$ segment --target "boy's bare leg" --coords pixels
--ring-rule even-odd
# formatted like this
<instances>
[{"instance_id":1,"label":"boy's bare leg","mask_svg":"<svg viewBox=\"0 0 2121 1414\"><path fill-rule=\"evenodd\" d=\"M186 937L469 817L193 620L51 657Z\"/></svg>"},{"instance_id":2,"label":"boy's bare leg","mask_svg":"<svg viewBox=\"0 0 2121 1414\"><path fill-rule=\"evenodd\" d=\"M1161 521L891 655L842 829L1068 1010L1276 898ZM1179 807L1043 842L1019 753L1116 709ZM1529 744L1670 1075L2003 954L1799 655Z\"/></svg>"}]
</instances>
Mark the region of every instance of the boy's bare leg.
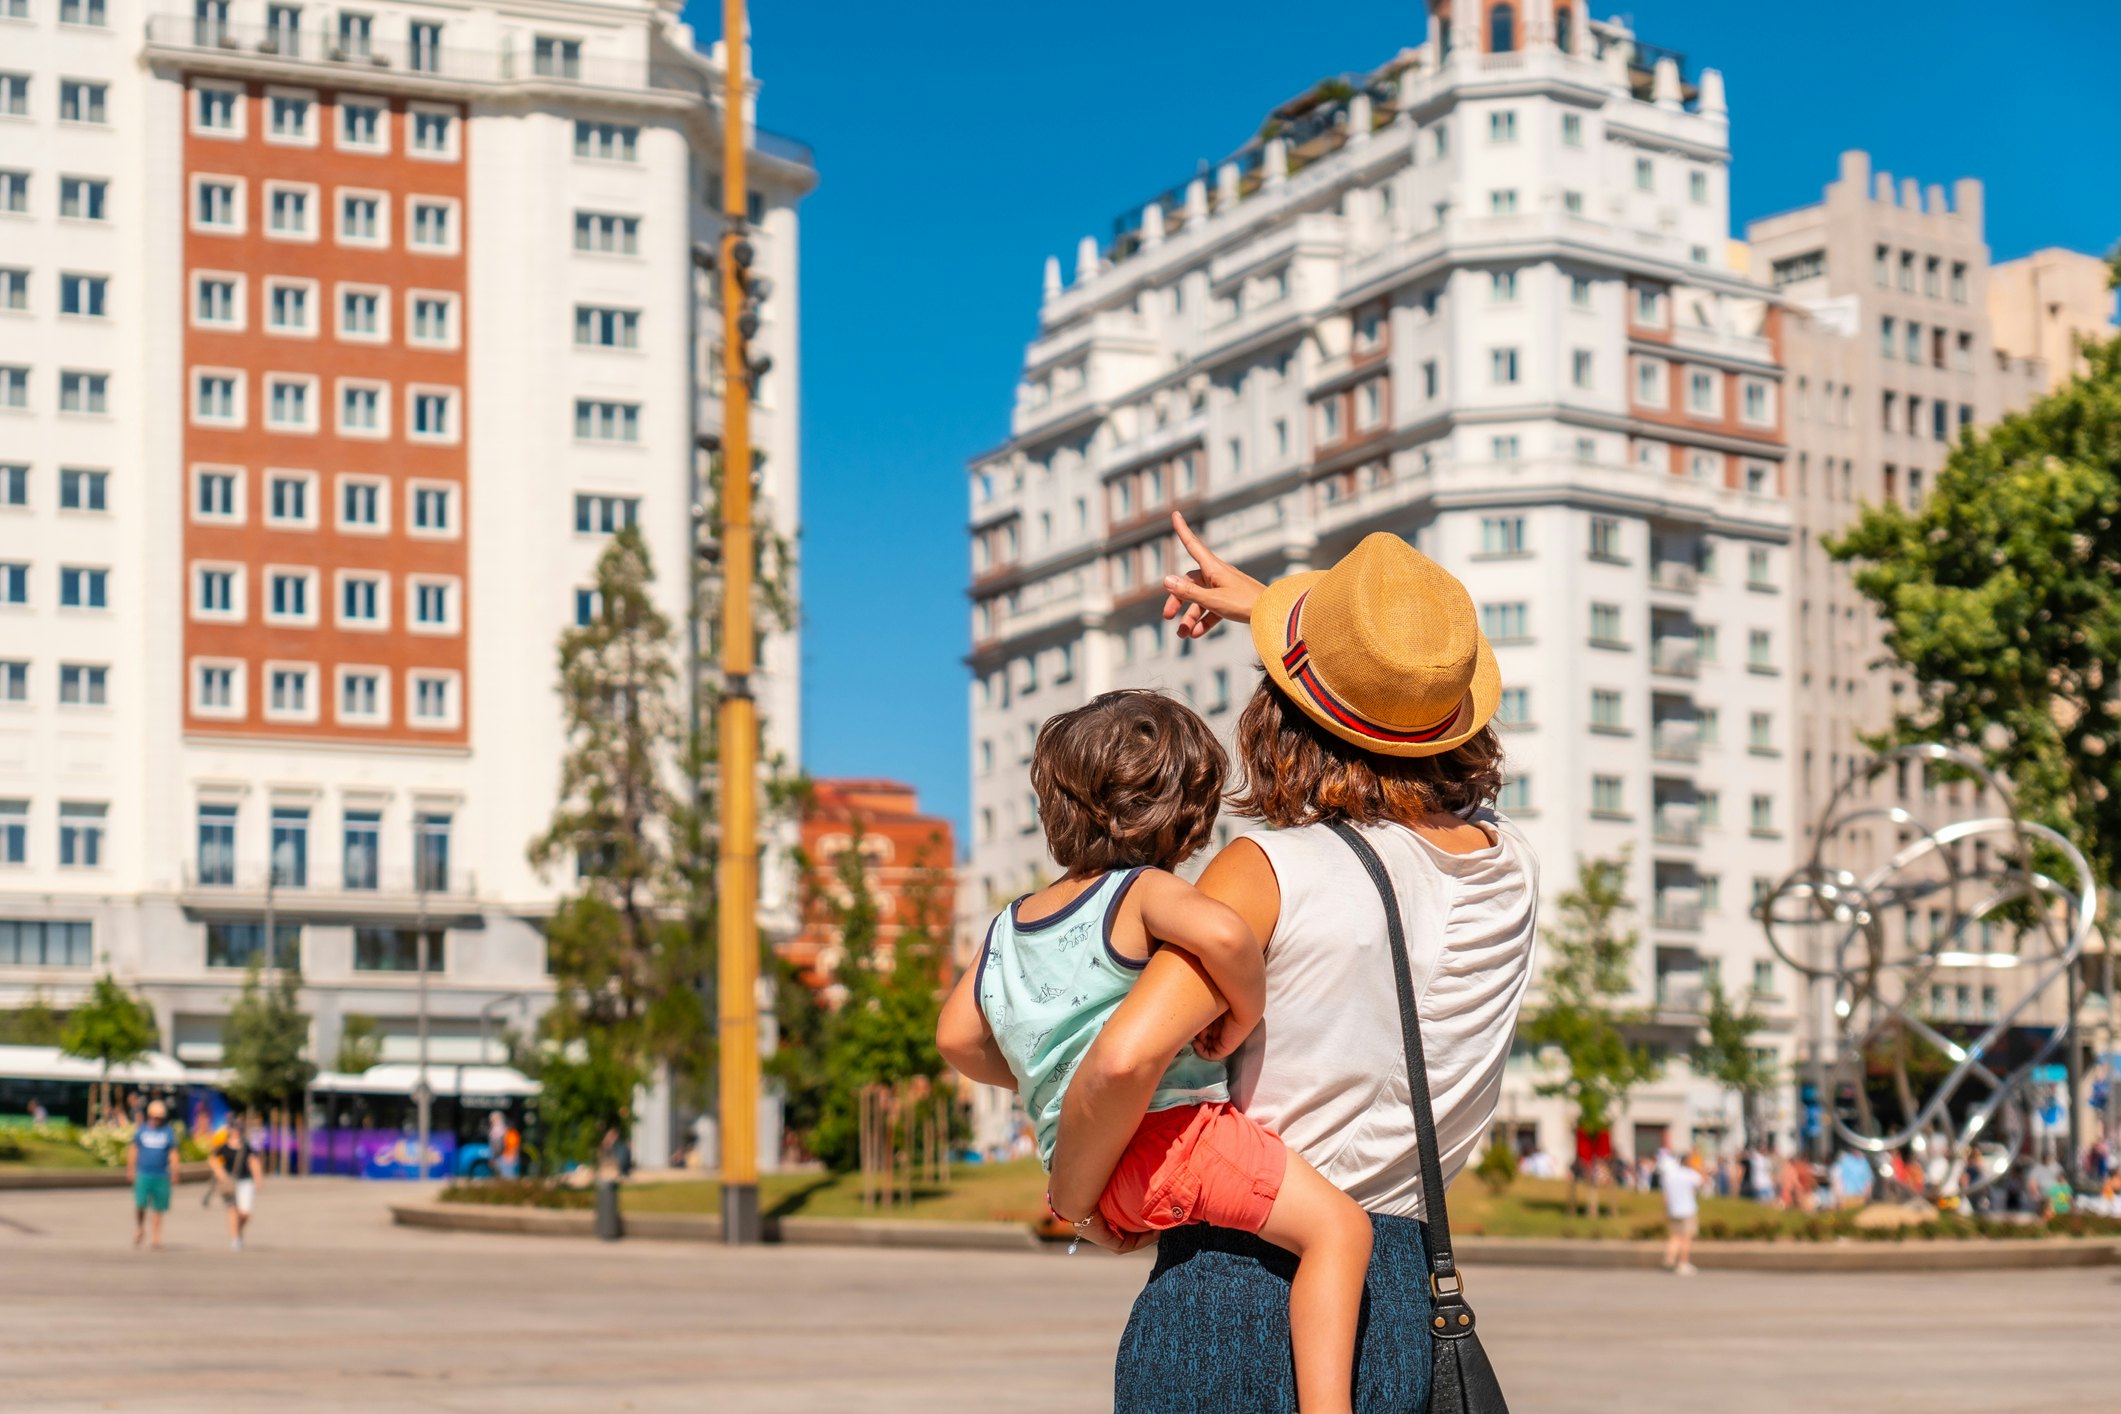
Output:
<instances>
[{"instance_id":1,"label":"boy's bare leg","mask_svg":"<svg viewBox=\"0 0 2121 1414\"><path fill-rule=\"evenodd\" d=\"M1300 1261L1291 1286L1290 1313L1299 1407L1306 1414L1340 1414L1351 1409L1355 1342L1365 1277L1371 1255L1372 1229L1368 1215L1304 1161L1291 1152L1279 1195L1258 1235L1294 1253Z\"/></svg>"}]
</instances>

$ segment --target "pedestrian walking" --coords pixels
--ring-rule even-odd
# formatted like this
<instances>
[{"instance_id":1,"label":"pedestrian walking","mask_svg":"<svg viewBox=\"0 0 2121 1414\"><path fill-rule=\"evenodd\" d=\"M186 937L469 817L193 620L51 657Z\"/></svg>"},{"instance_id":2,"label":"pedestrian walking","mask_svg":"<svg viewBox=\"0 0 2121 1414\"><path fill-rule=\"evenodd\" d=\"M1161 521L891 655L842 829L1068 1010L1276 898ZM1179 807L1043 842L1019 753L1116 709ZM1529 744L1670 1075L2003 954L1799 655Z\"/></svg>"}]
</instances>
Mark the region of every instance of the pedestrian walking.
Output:
<instances>
[{"instance_id":1,"label":"pedestrian walking","mask_svg":"<svg viewBox=\"0 0 2121 1414\"><path fill-rule=\"evenodd\" d=\"M242 1120L232 1114L222 1140L211 1152L210 1161L216 1184L227 1208L231 1250L239 1252L243 1250L245 1231L254 1209L256 1192L263 1178L263 1164Z\"/></svg>"},{"instance_id":2,"label":"pedestrian walking","mask_svg":"<svg viewBox=\"0 0 2121 1414\"><path fill-rule=\"evenodd\" d=\"M1678 1275L1691 1276L1697 1271L1691 1261L1691 1246L1698 1229L1698 1197L1705 1180L1699 1170L1673 1155L1668 1162L1661 1163L1658 1178L1667 1213L1668 1235L1664 1256L1664 1266Z\"/></svg>"},{"instance_id":3,"label":"pedestrian walking","mask_svg":"<svg viewBox=\"0 0 2121 1414\"><path fill-rule=\"evenodd\" d=\"M131 1180L136 1211L135 1248L139 1247L152 1229L151 1247L161 1250L165 1217L169 1207L172 1187L181 1175L175 1134L167 1123L166 1107L158 1100L147 1107L145 1121L136 1131L128 1151L128 1175Z\"/></svg>"}]
</instances>

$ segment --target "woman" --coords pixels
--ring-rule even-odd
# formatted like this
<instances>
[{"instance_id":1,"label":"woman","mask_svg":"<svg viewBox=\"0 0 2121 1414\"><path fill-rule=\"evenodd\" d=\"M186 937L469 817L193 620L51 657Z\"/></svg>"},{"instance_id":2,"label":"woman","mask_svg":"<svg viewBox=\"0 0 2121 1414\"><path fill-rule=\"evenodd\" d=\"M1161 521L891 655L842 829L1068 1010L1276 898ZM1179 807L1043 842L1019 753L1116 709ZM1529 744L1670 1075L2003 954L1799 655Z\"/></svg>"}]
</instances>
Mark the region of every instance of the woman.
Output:
<instances>
[{"instance_id":1,"label":"woman","mask_svg":"<svg viewBox=\"0 0 2121 1414\"><path fill-rule=\"evenodd\" d=\"M1373 534L1336 566L1263 586L1211 554L1176 516L1176 531L1201 568L1165 582L1181 637L1198 637L1224 619L1248 623L1267 672L1238 725L1234 750L1243 780L1233 806L1274 828L1235 841L1208 865L1197 885L1241 914L1266 945L1266 1020L1231 1060L1232 1097L1371 1213L1375 1236L1357 1364L1356 1408L1418 1411L1427 1405L1432 1352L1418 1157L1384 915L1370 876L1328 823L1352 823L1384 859L1404 917L1446 1183L1464 1164L1491 1120L1530 968L1537 890L1534 859L1519 833L1489 807L1500 784L1501 747L1489 724L1499 700L1499 672L1463 585L1400 539ZM1122 1411L1294 1410L1288 1330L1290 1255L1251 1236L1202 1226L1167 1232L1119 1347L1115 1404ZM1179 952L1160 951L1086 1057L1068 1093L1052 1175L1052 1204L1060 1214L1090 1213L1167 1063L1223 1009L1204 972Z\"/></svg>"}]
</instances>

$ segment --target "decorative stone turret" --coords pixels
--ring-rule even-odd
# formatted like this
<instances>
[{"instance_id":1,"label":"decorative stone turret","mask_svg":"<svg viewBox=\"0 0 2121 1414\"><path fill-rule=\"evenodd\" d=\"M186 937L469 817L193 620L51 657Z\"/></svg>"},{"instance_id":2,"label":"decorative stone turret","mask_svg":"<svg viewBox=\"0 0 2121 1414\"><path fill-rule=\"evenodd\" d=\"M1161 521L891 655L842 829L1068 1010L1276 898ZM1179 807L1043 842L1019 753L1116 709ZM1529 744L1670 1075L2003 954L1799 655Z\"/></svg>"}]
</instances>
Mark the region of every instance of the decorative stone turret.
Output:
<instances>
[{"instance_id":1,"label":"decorative stone turret","mask_svg":"<svg viewBox=\"0 0 2121 1414\"><path fill-rule=\"evenodd\" d=\"M1263 156L1263 183L1268 186L1276 186L1286 179L1288 171L1287 160L1287 144L1277 136L1267 142Z\"/></svg>"},{"instance_id":2,"label":"decorative stone turret","mask_svg":"<svg viewBox=\"0 0 2121 1414\"><path fill-rule=\"evenodd\" d=\"M1239 201L1240 187L1240 175L1235 162L1224 162L1218 167L1216 175L1217 208L1226 211L1230 209Z\"/></svg>"},{"instance_id":3,"label":"decorative stone turret","mask_svg":"<svg viewBox=\"0 0 2121 1414\"><path fill-rule=\"evenodd\" d=\"M1142 246L1146 248L1162 244L1165 233L1164 213L1161 200L1151 202L1145 207L1141 218L1139 235Z\"/></svg>"},{"instance_id":4,"label":"decorative stone turret","mask_svg":"<svg viewBox=\"0 0 2121 1414\"><path fill-rule=\"evenodd\" d=\"M1671 57L1661 57L1656 61L1653 77L1652 98L1657 107L1677 111L1683 104L1683 92L1678 64Z\"/></svg>"},{"instance_id":5,"label":"decorative stone turret","mask_svg":"<svg viewBox=\"0 0 2121 1414\"><path fill-rule=\"evenodd\" d=\"M1708 68L1702 71L1699 82L1699 110L1702 115L1727 121L1728 113L1724 79L1719 69Z\"/></svg>"},{"instance_id":6,"label":"decorative stone turret","mask_svg":"<svg viewBox=\"0 0 2121 1414\"><path fill-rule=\"evenodd\" d=\"M1099 271L1099 254L1097 240L1092 236L1083 236L1078 245L1075 279L1078 285L1093 278Z\"/></svg>"},{"instance_id":7,"label":"decorative stone turret","mask_svg":"<svg viewBox=\"0 0 2121 1414\"><path fill-rule=\"evenodd\" d=\"M1062 275L1060 263L1057 257L1049 256L1045 259L1043 275L1043 299L1048 302L1058 297L1062 291Z\"/></svg>"},{"instance_id":8,"label":"decorative stone turret","mask_svg":"<svg viewBox=\"0 0 2121 1414\"><path fill-rule=\"evenodd\" d=\"M1372 103L1368 92L1358 92L1348 101L1346 138L1351 144L1366 141L1371 137L1373 121Z\"/></svg>"},{"instance_id":9,"label":"decorative stone turret","mask_svg":"<svg viewBox=\"0 0 2121 1414\"><path fill-rule=\"evenodd\" d=\"M1189 229L1207 218L1209 209L1206 181L1200 177L1196 177L1187 184L1185 195L1185 214Z\"/></svg>"}]
</instances>

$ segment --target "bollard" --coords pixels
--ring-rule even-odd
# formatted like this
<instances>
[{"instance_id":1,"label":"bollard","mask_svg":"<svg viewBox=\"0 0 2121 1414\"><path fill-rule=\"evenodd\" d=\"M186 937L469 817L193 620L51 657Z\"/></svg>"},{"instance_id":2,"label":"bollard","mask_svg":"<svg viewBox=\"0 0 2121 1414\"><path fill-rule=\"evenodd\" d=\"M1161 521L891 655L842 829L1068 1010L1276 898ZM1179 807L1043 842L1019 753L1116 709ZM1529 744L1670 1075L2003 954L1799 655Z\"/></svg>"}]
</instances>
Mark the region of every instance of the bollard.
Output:
<instances>
[{"instance_id":1,"label":"bollard","mask_svg":"<svg viewBox=\"0 0 2121 1414\"><path fill-rule=\"evenodd\" d=\"M599 1179L595 1186L595 1235L601 1241L618 1241L622 1235L619 1205L619 1183L614 1179Z\"/></svg>"}]
</instances>

